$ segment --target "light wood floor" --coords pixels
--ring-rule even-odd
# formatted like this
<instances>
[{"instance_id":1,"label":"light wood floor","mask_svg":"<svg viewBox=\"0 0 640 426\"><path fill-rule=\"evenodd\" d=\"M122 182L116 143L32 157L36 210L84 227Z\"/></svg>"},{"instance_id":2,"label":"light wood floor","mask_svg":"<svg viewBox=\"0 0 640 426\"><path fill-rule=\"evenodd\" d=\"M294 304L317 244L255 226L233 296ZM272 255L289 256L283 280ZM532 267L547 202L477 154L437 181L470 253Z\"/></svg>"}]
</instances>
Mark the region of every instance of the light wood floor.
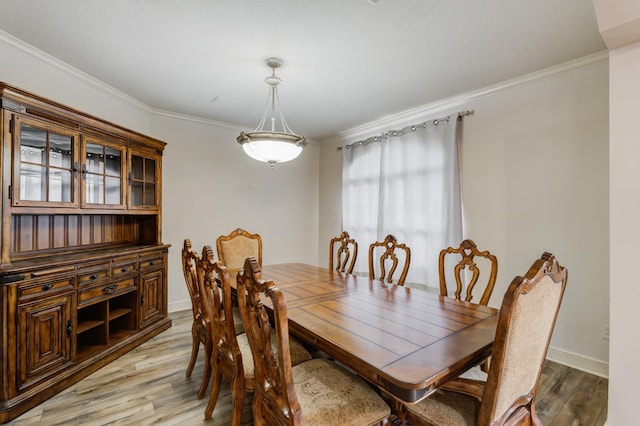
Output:
<instances>
[{"instance_id":1,"label":"light wood floor","mask_svg":"<svg viewBox=\"0 0 640 426\"><path fill-rule=\"evenodd\" d=\"M205 422L203 416L207 399L197 400L197 394L203 370L202 349L192 376L187 380L185 373L191 350L191 338L190 331L192 317L190 311L172 313L173 327L13 421L11 425L181 425L185 426L203 424L214 426L230 424L230 388L224 380L213 419ZM544 368L536 404L539 416L546 426L602 426L607 418L608 380L558 364L546 361ZM243 425L251 425L250 397L246 397L243 419Z\"/></svg>"}]
</instances>

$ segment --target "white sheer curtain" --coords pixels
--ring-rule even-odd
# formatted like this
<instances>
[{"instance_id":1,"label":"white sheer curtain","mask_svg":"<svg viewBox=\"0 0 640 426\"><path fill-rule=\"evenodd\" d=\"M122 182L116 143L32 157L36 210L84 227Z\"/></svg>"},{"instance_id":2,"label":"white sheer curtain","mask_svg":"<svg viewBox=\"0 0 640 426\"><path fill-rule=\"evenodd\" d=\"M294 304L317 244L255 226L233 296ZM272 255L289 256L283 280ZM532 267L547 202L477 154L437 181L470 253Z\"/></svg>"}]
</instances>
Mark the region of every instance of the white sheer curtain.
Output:
<instances>
[{"instance_id":1,"label":"white sheer curtain","mask_svg":"<svg viewBox=\"0 0 640 426\"><path fill-rule=\"evenodd\" d=\"M437 263L439 251L447 246L459 244L462 238L462 212L459 171L457 119L453 118L446 120L436 120L394 131L390 131L381 136L343 148L342 206L343 212L343 228L359 243L359 253L354 272L368 274L368 247L372 241L382 241L387 234L393 234L400 243L406 243L411 249L412 258L406 285L417 283L437 287L438 283Z\"/></svg>"}]
</instances>

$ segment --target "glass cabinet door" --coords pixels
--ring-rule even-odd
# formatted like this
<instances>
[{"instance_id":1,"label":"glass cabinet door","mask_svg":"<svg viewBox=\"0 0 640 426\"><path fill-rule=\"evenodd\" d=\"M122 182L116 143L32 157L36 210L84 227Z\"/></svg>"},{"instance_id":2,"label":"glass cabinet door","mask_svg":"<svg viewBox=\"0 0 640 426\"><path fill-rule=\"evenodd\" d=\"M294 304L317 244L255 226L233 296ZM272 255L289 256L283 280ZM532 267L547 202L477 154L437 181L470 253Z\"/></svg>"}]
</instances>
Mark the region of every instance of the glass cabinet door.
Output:
<instances>
[{"instance_id":1,"label":"glass cabinet door","mask_svg":"<svg viewBox=\"0 0 640 426\"><path fill-rule=\"evenodd\" d=\"M156 209L159 204L159 196L158 192L159 186L158 178L159 172L159 159L157 156L141 154L136 152L130 152L130 158L129 181L129 189L130 193L129 200L129 208Z\"/></svg>"},{"instance_id":2,"label":"glass cabinet door","mask_svg":"<svg viewBox=\"0 0 640 426\"><path fill-rule=\"evenodd\" d=\"M75 179L78 170L76 156L78 134L68 129L42 122L14 115L14 175L12 197L13 205L18 206L40 205L77 207L77 201Z\"/></svg>"},{"instance_id":3,"label":"glass cabinet door","mask_svg":"<svg viewBox=\"0 0 640 426\"><path fill-rule=\"evenodd\" d=\"M112 144L95 138L85 138L83 142L83 164L82 168L83 182L83 207L96 207L105 208L109 207L124 208L123 178L125 155L124 148L120 148L117 144Z\"/></svg>"}]
</instances>

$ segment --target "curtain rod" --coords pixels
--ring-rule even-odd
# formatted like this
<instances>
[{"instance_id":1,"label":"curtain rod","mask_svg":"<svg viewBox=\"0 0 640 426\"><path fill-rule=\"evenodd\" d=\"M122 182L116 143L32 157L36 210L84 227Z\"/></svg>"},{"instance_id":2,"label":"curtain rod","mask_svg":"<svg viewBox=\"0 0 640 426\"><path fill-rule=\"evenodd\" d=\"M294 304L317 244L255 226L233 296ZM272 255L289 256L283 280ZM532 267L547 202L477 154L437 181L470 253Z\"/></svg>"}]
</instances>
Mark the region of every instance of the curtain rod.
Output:
<instances>
[{"instance_id":1,"label":"curtain rod","mask_svg":"<svg viewBox=\"0 0 640 426\"><path fill-rule=\"evenodd\" d=\"M427 123L431 122L435 125L437 125L442 121L449 121L450 115L448 116L429 120L416 124L407 127L411 127L413 131L417 127L421 126L426 127ZM380 136L375 136L362 140L351 143L344 146L347 150L348 149L355 145L361 145L368 141L371 142L369 139L374 139L371 141L377 141ZM459 118L467 116L474 115L475 110L466 110L456 113ZM389 130L391 131L384 132L383 135L387 135L392 132L394 135L401 130ZM336 148L339 151L343 149L342 145Z\"/></svg>"}]
</instances>

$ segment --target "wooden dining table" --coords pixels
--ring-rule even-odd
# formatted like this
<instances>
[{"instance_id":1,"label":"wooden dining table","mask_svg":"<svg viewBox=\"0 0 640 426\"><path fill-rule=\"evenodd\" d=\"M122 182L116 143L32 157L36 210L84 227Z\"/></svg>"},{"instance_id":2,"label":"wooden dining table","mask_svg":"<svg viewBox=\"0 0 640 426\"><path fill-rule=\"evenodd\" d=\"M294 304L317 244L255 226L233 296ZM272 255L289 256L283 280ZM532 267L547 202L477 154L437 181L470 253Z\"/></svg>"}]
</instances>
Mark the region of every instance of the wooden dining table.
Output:
<instances>
[{"instance_id":1,"label":"wooden dining table","mask_svg":"<svg viewBox=\"0 0 640 426\"><path fill-rule=\"evenodd\" d=\"M366 380L405 402L415 402L427 396L446 382L478 364L490 355L497 325L498 311L493 308L462 301L423 290L383 283L366 277L346 274L320 267L297 263L262 266L262 279L272 280L285 295L290 332L352 370ZM264 300L265 307L269 308L269 300Z\"/></svg>"}]
</instances>

